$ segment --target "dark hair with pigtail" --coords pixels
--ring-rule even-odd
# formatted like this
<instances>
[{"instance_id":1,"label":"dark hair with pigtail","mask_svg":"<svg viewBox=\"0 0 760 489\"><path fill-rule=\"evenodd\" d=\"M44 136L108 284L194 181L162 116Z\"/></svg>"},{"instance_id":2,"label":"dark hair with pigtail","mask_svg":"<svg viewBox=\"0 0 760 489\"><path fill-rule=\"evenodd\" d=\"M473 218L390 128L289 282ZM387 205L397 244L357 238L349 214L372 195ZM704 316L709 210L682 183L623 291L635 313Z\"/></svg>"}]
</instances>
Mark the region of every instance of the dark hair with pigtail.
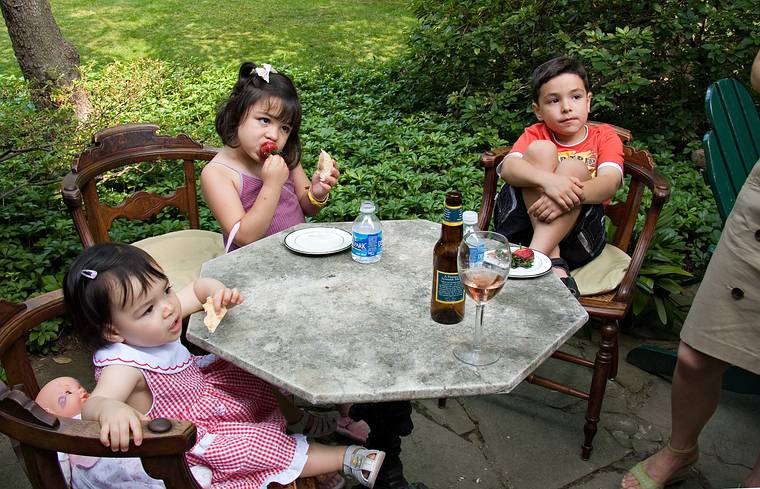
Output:
<instances>
[{"instance_id":1,"label":"dark hair with pigtail","mask_svg":"<svg viewBox=\"0 0 760 489\"><path fill-rule=\"evenodd\" d=\"M75 331L85 344L94 350L109 345L106 335L110 330L113 321L112 308L117 306L123 308L146 290L152 282L169 280L153 258L140 248L127 244L108 242L88 247L77 257L64 277L63 284L64 299L70 313ZM134 290L134 280L140 285L141 290Z\"/></svg>"},{"instance_id":2,"label":"dark hair with pigtail","mask_svg":"<svg viewBox=\"0 0 760 489\"><path fill-rule=\"evenodd\" d=\"M290 79L286 75L272 71L269 74L269 83L256 73L256 65L251 62L244 62L240 68L238 78L229 97L220 107L217 113L215 124L216 130L224 144L231 147L239 146L237 135L238 127L250 108L261 100L269 100L271 106L275 107L277 113L272 113L276 118L292 127L290 134L282 151L282 155L289 168L293 168L299 163L301 154L301 145L299 135L302 114L299 98L295 87Z\"/></svg>"},{"instance_id":3,"label":"dark hair with pigtail","mask_svg":"<svg viewBox=\"0 0 760 489\"><path fill-rule=\"evenodd\" d=\"M533 101L537 103L539 96L541 87L549 81L554 78L565 73L574 74L580 77L583 82L587 93L590 89L590 84L587 72L582 64L578 60L564 56L560 56L552 59L540 65L533 71L531 80Z\"/></svg>"}]
</instances>

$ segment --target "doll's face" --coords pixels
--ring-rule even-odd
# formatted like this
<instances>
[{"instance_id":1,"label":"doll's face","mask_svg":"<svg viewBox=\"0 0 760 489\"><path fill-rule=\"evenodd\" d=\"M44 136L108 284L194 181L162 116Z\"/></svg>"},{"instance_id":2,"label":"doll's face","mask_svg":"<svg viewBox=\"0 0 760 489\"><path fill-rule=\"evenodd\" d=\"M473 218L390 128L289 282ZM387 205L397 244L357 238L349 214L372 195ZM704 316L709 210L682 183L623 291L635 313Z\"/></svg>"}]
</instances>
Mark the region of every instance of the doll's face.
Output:
<instances>
[{"instance_id":1,"label":"doll's face","mask_svg":"<svg viewBox=\"0 0 760 489\"><path fill-rule=\"evenodd\" d=\"M76 379L69 377L59 377L48 382L40 391L35 401L44 409L54 415L69 417L73 417L81 412L81 407L88 398L89 394Z\"/></svg>"}]
</instances>

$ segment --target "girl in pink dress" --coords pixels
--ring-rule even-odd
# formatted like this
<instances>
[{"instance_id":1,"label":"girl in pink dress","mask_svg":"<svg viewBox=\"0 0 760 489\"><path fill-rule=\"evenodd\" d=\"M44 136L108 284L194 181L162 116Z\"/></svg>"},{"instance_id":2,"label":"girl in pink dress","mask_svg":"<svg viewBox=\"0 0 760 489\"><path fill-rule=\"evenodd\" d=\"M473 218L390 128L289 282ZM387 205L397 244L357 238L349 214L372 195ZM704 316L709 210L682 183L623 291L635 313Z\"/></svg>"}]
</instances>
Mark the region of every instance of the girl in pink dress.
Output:
<instances>
[{"instance_id":1,"label":"girl in pink dress","mask_svg":"<svg viewBox=\"0 0 760 489\"><path fill-rule=\"evenodd\" d=\"M217 155L206 165L201 174L201 186L205 200L222 228L226 250L230 251L305 221L305 215L314 216L326 204L331 190L337 183L339 173L334 159L328 173L315 172L309 180L301 164L301 145L299 135L301 120L301 106L297 92L291 80L267 64L260 67L246 61L240 68L237 81L229 97L219 110L216 119L216 129L224 145ZM289 423L289 429L317 437L336 431L358 443L365 442L370 428L364 421L356 422L347 416L350 405L339 405L340 416L316 416L296 408L291 401L281 401L281 407Z\"/></svg>"},{"instance_id":2,"label":"girl in pink dress","mask_svg":"<svg viewBox=\"0 0 760 489\"><path fill-rule=\"evenodd\" d=\"M342 469L365 486L373 487L385 453L356 446L328 446L308 442L303 435L289 435L271 385L213 355L195 357L179 342L183 317L200 310L207 297L212 297L216 312L243 302L239 292L211 278L201 278L175 293L158 264L145 252L131 245L104 243L85 249L74 262L64 280L64 296L78 333L94 350L97 385L82 408L82 419L99 421L101 425L101 442L115 451L128 451L131 442L138 446L142 443L142 421L163 417L193 421L197 428L197 442L185 456L190 466L201 465L212 469L211 487L228 489L249 488L263 489L273 482L286 485L299 477L315 476Z\"/></svg>"}]
</instances>

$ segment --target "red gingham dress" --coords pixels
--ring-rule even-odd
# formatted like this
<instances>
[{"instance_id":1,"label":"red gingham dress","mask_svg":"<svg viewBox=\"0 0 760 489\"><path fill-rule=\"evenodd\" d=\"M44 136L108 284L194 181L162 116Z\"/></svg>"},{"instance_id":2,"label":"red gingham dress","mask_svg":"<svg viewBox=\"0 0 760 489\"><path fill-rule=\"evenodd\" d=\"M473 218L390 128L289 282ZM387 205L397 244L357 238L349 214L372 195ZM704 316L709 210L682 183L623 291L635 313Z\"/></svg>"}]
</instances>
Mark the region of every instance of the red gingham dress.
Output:
<instances>
[{"instance_id":1,"label":"red gingham dress","mask_svg":"<svg viewBox=\"0 0 760 489\"><path fill-rule=\"evenodd\" d=\"M285 434L286 422L279 409L269 384L229 363L214 356L195 357L178 341L157 347L143 348L115 343L97 351L93 356L97 379L104 366L116 364L132 366L141 370L153 397L153 405L146 415L152 419L160 417L189 420L197 426L197 442L186 456L189 464L206 466L212 469L212 487L221 489L266 488L270 482L286 484L296 479L302 471L306 460L307 441L302 435Z\"/></svg>"}]
</instances>

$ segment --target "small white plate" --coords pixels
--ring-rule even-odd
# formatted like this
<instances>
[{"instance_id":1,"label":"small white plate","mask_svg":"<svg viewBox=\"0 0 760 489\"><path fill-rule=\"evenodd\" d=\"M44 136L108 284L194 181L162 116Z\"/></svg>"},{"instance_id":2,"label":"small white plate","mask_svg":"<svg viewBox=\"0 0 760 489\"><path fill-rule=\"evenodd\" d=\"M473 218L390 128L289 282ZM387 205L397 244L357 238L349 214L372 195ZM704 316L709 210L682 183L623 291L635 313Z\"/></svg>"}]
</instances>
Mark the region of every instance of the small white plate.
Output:
<instances>
[{"instance_id":1,"label":"small white plate","mask_svg":"<svg viewBox=\"0 0 760 489\"><path fill-rule=\"evenodd\" d=\"M286 235L284 243L287 248L297 253L312 255L326 255L336 253L350 248L352 243L352 235L344 230L330 227L310 227L293 231Z\"/></svg>"},{"instance_id":2,"label":"small white plate","mask_svg":"<svg viewBox=\"0 0 760 489\"><path fill-rule=\"evenodd\" d=\"M551 268L551 261L548 256L537 250L533 250L534 254L534 260L532 266L528 268L521 267L517 268L510 268L509 274L509 278L534 278L546 274ZM513 252L520 247L512 244L511 251Z\"/></svg>"}]
</instances>

